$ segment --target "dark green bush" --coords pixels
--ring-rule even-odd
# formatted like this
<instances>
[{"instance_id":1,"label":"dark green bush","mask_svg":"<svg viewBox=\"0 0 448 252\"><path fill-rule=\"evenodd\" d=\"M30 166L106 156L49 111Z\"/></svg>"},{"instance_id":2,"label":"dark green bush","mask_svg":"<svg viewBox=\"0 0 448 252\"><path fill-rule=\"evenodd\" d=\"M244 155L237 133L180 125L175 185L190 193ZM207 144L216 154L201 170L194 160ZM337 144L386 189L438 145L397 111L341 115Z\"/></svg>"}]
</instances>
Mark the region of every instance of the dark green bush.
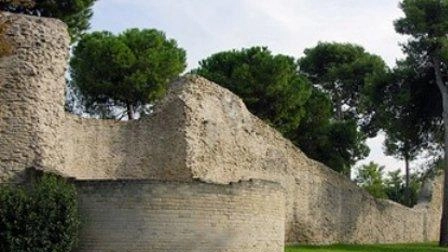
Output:
<instances>
[{"instance_id":1,"label":"dark green bush","mask_svg":"<svg viewBox=\"0 0 448 252\"><path fill-rule=\"evenodd\" d=\"M42 251L53 251L57 252L61 251L71 251L77 241L77 237L79 222L77 207L76 192L73 185L53 175L45 175L29 186L4 186L0 187L0 251L12 251L16 252L27 251L39 252Z\"/></svg>"}]
</instances>

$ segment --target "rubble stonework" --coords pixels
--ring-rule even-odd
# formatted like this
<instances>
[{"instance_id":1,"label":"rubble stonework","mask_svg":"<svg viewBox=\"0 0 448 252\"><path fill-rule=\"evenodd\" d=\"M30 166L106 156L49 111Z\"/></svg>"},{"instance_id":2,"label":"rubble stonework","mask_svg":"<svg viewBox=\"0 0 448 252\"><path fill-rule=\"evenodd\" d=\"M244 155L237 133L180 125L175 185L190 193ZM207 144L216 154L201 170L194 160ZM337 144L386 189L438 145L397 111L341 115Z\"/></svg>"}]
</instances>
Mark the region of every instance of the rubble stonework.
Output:
<instances>
[{"instance_id":1,"label":"rubble stonework","mask_svg":"<svg viewBox=\"0 0 448 252\"><path fill-rule=\"evenodd\" d=\"M8 27L5 36L13 49L12 55L0 58L0 181L17 181L23 178L24 167L43 167L54 169L61 166L63 159L60 152L60 129L65 118L64 107L65 73L67 67L69 39L65 24L58 20L24 16L5 13L0 12L1 21L7 20Z\"/></svg>"},{"instance_id":2,"label":"rubble stonework","mask_svg":"<svg viewBox=\"0 0 448 252\"><path fill-rule=\"evenodd\" d=\"M183 237L172 237L173 246L193 238L187 230L205 239L204 252L217 244L214 238L221 233L231 241L212 251L282 251L277 242L318 244L339 243L396 243L434 241L438 239L442 189L440 178L428 184L425 196L415 208L409 208L387 200L377 200L345 177L309 158L282 135L249 112L240 98L229 91L201 77L187 75L172 84L167 96L155 106L154 113L142 119L126 122L80 118L64 112L63 103L69 40L65 25L57 20L2 13L1 17L13 21L7 33L8 38L15 49L12 55L0 59L0 182L22 181L25 168L34 167L48 171L55 171L75 179L79 190L81 211L90 216L91 226L84 231L104 242L103 252L108 249L106 243L113 238L124 247L132 243L145 245L149 230L147 226L130 227L126 234L121 229L110 230L131 221L149 225L167 236L151 236L151 241L167 239L173 230L168 226L164 233L153 218L182 223ZM233 232L222 225L237 224L242 215L247 217ZM253 244L254 249L236 249L243 241ZM282 186L281 190L274 190L264 184L275 183ZM205 219L197 218L207 211L213 213ZM284 220L283 230L279 230L279 219ZM144 208L156 204L157 210ZM253 179L266 182L245 182ZM164 251L150 248L144 251ZM208 201L207 209L201 208ZM278 235L273 237L272 230Z\"/></svg>"}]
</instances>

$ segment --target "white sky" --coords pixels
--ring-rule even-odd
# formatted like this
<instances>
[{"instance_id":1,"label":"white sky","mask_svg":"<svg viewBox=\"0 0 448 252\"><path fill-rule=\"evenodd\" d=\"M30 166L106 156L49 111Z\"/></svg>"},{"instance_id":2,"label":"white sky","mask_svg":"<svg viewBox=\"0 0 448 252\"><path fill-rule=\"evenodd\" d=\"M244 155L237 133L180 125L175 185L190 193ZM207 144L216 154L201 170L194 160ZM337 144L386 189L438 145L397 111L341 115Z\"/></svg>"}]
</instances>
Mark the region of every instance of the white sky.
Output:
<instances>
[{"instance_id":1,"label":"white sky","mask_svg":"<svg viewBox=\"0 0 448 252\"><path fill-rule=\"evenodd\" d=\"M236 0L99 0L94 7L94 15L92 21L92 30L108 30L114 32L120 32L128 28L153 28L164 31L167 37L177 39L179 46L187 51L188 70L198 66L198 61L220 51L255 46L267 46L271 51L298 57L302 56L303 50L316 45L318 41L352 42L361 45L369 52L380 55L392 67L397 58L402 58L402 53L398 42L406 40L394 31L393 21L403 15L398 6L399 0ZM372 153L363 163L373 161L385 166L388 171L402 167L402 163L382 153L382 137L368 140Z\"/></svg>"}]
</instances>

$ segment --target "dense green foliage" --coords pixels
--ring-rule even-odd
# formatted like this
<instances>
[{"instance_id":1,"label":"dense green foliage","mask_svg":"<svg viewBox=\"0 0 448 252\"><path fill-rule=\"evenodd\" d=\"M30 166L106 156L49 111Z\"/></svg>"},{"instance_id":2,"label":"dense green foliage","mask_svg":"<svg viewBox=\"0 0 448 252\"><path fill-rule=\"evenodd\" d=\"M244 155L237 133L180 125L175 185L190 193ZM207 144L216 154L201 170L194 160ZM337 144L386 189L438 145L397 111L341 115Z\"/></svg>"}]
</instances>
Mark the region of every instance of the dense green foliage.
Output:
<instances>
[{"instance_id":1,"label":"dense green foliage","mask_svg":"<svg viewBox=\"0 0 448 252\"><path fill-rule=\"evenodd\" d=\"M427 137L422 119L426 115L420 115L419 112L424 112L418 106L419 104L415 96L415 88L419 88L421 83L429 80L422 79L410 68L403 62L399 62L398 66L394 70L391 74L391 79L388 80L388 85L383 91L382 99L377 104L381 109L377 111L381 118L381 125L387 136L385 144L386 148L386 154L391 155L403 160L412 161L416 156L424 145L430 144L425 141Z\"/></svg>"},{"instance_id":2,"label":"dense green foliage","mask_svg":"<svg viewBox=\"0 0 448 252\"><path fill-rule=\"evenodd\" d=\"M322 149L317 152L310 151L312 157L321 156L320 160L334 169L342 172L349 176L351 166L368 155L370 149L364 144L367 137L366 133L372 135L376 134L376 124L372 123L375 107L367 97L368 91L378 83L386 74L387 67L380 57L368 53L361 47L353 44L327 43L320 42L316 47L305 49L305 56L299 59L300 71L311 80L315 88L327 94L331 101L331 109L333 113L327 125L320 129L327 129L312 143ZM359 131L359 125L365 132ZM300 146L306 152L306 146Z\"/></svg>"},{"instance_id":3,"label":"dense green foliage","mask_svg":"<svg viewBox=\"0 0 448 252\"><path fill-rule=\"evenodd\" d=\"M19 13L24 13L61 19L63 21L68 25L69 32L73 42L79 39L84 32L89 29L90 23L89 21L93 14L92 7L96 0L60 0L56 1L52 0L5 0L0 2L0 10Z\"/></svg>"},{"instance_id":4,"label":"dense green foliage","mask_svg":"<svg viewBox=\"0 0 448 252\"><path fill-rule=\"evenodd\" d=\"M73 185L69 184L61 179L54 176L45 175L34 184L29 187L9 186L0 187L0 251L70 251L76 243L79 223L77 209L76 193Z\"/></svg>"},{"instance_id":5,"label":"dense green foliage","mask_svg":"<svg viewBox=\"0 0 448 252\"><path fill-rule=\"evenodd\" d=\"M370 110L363 103L363 93L365 89L374 84L377 79L381 79L386 72L387 67L382 59L378 56L366 52L362 47L352 44L331 43L321 42L316 46L309 48L304 51L305 56L299 60L300 70L305 75L317 86L330 95L335 113L334 117L338 120L351 119L355 119L364 125L370 123L367 121Z\"/></svg>"},{"instance_id":6,"label":"dense green foliage","mask_svg":"<svg viewBox=\"0 0 448 252\"><path fill-rule=\"evenodd\" d=\"M300 124L305 112L304 105L310 95L311 87L307 79L297 73L297 66L292 57L281 55L273 55L267 48L257 47L253 47L248 49L236 50L217 53L200 62L200 67L193 71L196 73L227 88L242 98L249 110L260 118L264 120L285 134L296 128Z\"/></svg>"},{"instance_id":7,"label":"dense green foliage","mask_svg":"<svg viewBox=\"0 0 448 252\"><path fill-rule=\"evenodd\" d=\"M410 35L419 40L425 40L428 44L426 46L435 45L431 43L439 43L444 41L438 40L436 39L442 39L446 36L448 29L448 1L444 0L403 0L400 5L400 6L406 16L395 21L395 28L398 33Z\"/></svg>"},{"instance_id":8,"label":"dense green foliage","mask_svg":"<svg viewBox=\"0 0 448 252\"><path fill-rule=\"evenodd\" d=\"M175 40L166 38L163 32L152 29L129 29L118 35L103 31L86 35L82 38L74 49L72 58L70 62L71 70L72 84L78 88L83 95L86 107L89 111L110 110L119 107L125 107L129 118L133 120L135 112L141 112L145 104L151 103L160 98L165 94L169 82L176 78L186 68L186 54L184 50L178 47Z\"/></svg>"},{"instance_id":9,"label":"dense green foliage","mask_svg":"<svg viewBox=\"0 0 448 252\"><path fill-rule=\"evenodd\" d=\"M284 252L312 252L316 251L321 252L424 252L444 252L448 251L448 249L438 247L434 244L388 244L384 245L376 244L371 245L339 245L317 246L309 246L305 245L299 246L291 246L286 248Z\"/></svg>"},{"instance_id":10,"label":"dense green foliage","mask_svg":"<svg viewBox=\"0 0 448 252\"><path fill-rule=\"evenodd\" d=\"M338 163L340 159L337 151L329 151L334 143L329 134L332 129L330 120L333 113L332 110L332 105L328 96L316 88L313 88L311 95L305 104L304 109L305 113L302 120L297 129L291 132L287 135L295 144L311 158L318 160L333 168L340 167Z\"/></svg>"},{"instance_id":11,"label":"dense green foliage","mask_svg":"<svg viewBox=\"0 0 448 252\"><path fill-rule=\"evenodd\" d=\"M374 105L368 102L366 90L368 90L385 76L387 68L384 62L380 57L368 53L361 47L353 44L329 43L320 42L317 46L305 50L305 56L299 59L300 71L311 80L316 89L321 90L330 96L332 113L331 122L325 128L325 132L320 132L321 137L314 142L321 150L309 156L322 156L321 160L334 169L344 172L349 177L352 164L368 155L369 150L365 143L366 135L358 129L359 125L367 133L375 135L377 127L373 131L371 120L374 114Z\"/></svg>"}]
</instances>

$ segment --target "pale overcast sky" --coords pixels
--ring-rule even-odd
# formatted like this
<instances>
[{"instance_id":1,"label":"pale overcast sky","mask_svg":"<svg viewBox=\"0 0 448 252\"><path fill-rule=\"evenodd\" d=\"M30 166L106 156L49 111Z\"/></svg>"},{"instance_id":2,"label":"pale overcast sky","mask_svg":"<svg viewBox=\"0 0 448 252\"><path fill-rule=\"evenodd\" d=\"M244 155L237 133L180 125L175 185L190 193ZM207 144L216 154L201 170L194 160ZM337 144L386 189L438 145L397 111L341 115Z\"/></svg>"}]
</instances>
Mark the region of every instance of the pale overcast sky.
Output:
<instances>
[{"instance_id":1,"label":"pale overcast sky","mask_svg":"<svg viewBox=\"0 0 448 252\"><path fill-rule=\"evenodd\" d=\"M92 30L107 30L116 33L129 28L154 28L164 31L169 38L177 39L179 46L187 50L188 70L198 66L198 61L216 52L258 45L267 47L274 52L300 57L304 49L315 46L318 41L331 41L355 43L361 45L369 52L380 55L392 67L397 58L402 58L402 53L398 42L406 40L394 31L393 21L403 15L398 6L398 0L225 0L100 0L94 5L94 15L92 21ZM383 165L389 170L403 167L402 163L382 154L382 137L368 140L372 153L364 162L374 161Z\"/></svg>"}]
</instances>

